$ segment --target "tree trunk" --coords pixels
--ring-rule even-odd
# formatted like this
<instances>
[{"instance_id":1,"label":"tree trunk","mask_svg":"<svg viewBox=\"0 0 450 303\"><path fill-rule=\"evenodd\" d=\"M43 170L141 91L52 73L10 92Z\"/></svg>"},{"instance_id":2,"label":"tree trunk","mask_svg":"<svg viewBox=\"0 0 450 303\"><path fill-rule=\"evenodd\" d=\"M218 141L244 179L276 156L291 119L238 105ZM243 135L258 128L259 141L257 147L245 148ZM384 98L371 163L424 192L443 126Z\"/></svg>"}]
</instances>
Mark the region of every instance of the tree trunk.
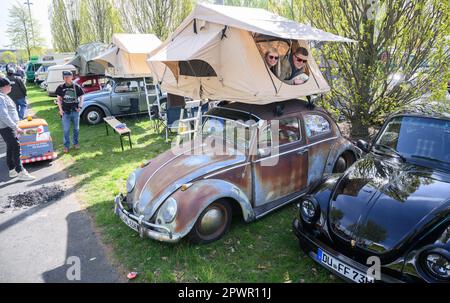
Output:
<instances>
[{"instance_id":1,"label":"tree trunk","mask_svg":"<svg viewBox=\"0 0 450 303\"><path fill-rule=\"evenodd\" d=\"M351 124L351 128L350 132L351 138L355 140L360 139L367 141L369 140L369 128L368 124L364 122L365 117L364 117L360 115L354 115L350 120Z\"/></svg>"}]
</instances>

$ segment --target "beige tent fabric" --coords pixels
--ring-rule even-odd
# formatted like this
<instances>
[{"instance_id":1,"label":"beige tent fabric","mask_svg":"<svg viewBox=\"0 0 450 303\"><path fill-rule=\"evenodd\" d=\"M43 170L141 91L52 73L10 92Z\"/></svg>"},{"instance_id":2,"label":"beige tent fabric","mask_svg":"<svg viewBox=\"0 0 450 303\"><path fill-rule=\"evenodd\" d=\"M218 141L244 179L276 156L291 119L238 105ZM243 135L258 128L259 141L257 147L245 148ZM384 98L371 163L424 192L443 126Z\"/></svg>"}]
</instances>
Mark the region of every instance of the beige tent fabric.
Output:
<instances>
[{"instance_id":1,"label":"beige tent fabric","mask_svg":"<svg viewBox=\"0 0 450 303\"><path fill-rule=\"evenodd\" d=\"M267 34L282 38L296 39L295 43L308 49L307 39L350 42L351 40L302 25L296 23L260 9L198 4L191 14L167 40L156 49L149 54L149 63L156 79L162 83L162 88L170 93L181 95L196 99L226 100L257 104L265 104L315 94L324 93L330 90L315 61L310 52L308 59L309 80L301 85L288 85L281 81L267 68L253 37L253 33ZM203 77L191 75L181 75L180 70L180 61L201 60L208 63L218 76ZM153 67L159 62L165 63L166 68L158 69Z\"/></svg>"},{"instance_id":2,"label":"beige tent fabric","mask_svg":"<svg viewBox=\"0 0 450 303\"><path fill-rule=\"evenodd\" d=\"M108 76L129 78L136 77L150 77L152 73L149 66L146 61L148 52L159 46L161 42L154 34L113 34L111 47L103 53L93 59L95 61L101 64L105 67L106 73Z\"/></svg>"}]
</instances>

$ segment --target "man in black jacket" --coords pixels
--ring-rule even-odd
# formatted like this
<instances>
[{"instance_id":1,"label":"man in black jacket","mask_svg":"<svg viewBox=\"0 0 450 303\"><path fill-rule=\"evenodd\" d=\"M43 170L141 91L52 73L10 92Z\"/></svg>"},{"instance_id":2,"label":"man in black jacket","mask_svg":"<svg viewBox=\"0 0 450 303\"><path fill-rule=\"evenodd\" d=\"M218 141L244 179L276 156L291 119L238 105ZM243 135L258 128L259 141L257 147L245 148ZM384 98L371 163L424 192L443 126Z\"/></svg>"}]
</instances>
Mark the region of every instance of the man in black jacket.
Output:
<instances>
[{"instance_id":1,"label":"man in black jacket","mask_svg":"<svg viewBox=\"0 0 450 303\"><path fill-rule=\"evenodd\" d=\"M27 106L26 98L27 94L27 90L21 78L15 75L15 70L12 68L8 68L7 73L7 78L10 80L12 89L8 96L13 100L16 105L17 110L20 120L24 119L24 117Z\"/></svg>"}]
</instances>

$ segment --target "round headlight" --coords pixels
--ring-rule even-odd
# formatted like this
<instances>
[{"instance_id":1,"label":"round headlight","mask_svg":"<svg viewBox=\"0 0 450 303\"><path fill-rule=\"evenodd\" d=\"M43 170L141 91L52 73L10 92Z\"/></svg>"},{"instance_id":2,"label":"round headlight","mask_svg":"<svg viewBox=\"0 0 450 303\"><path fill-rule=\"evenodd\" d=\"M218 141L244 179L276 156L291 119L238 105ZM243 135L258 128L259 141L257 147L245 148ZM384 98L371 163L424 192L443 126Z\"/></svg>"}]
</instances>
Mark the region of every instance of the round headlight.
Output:
<instances>
[{"instance_id":1,"label":"round headlight","mask_svg":"<svg viewBox=\"0 0 450 303\"><path fill-rule=\"evenodd\" d=\"M313 222L317 216L318 212L318 208L314 202L308 199L304 199L300 204L300 211L302 219L307 223L313 223Z\"/></svg>"},{"instance_id":2,"label":"round headlight","mask_svg":"<svg viewBox=\"0 0 450 303\"><path fill-rule=\"evenodd\" d=\"M134 172L128 177L126 184L126 188L128 193L129 193L134 189L136 181L136 176Z\"/></svg>"},{"instance_id":3,"label":"round headlight","mask_svg":"<svg viewBox=\"0 0 450 303\"><path fill-rule=\"evenodd\" d=\"M165 223L169 223L173 221L176 215L177 211L177 201L173 198L171 197L167 199L167 200L164 204L161 210L161 215Z\"/></svg>"},{"instance_id":4,"label":"round headlight","mask_svg":"<svg viewBox=\"0 0 450 303\"><path fill-rule=\"evenodd\" d=\"M425 265L428 272L434 276L444 280L446 280L450 279L450 260L444 256L439 253L433 252L431 252L426 255L425 260Z\"/></svg>"}]
</instances>

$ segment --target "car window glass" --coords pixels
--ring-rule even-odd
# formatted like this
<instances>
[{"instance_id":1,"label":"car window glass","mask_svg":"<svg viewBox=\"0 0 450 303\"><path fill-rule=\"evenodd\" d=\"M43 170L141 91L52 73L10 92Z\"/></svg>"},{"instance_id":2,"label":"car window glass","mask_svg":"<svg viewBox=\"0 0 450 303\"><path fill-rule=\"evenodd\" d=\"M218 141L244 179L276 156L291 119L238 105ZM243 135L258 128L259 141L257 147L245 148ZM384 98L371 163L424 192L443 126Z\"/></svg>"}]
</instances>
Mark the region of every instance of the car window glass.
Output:
<instances>
[{"instance_id":1,"label":"car window glass","mask_svg":"<svg viewBox=\"0 0 450 303\"><path fill-rule=\"evenodd\" d=\"M82 87L91 87L93 86L93 82L92 80L88 80L84 82L83 81Z\"/></svg>"},{"instance_id":2,"label":"car window glass","mask_svg":"<svg viewBox=\"0 0 450 303\"><path fill-rule=\"evenodd\" d=\"M269 127L268 125L267 127L258 131L258 148L261 148L270 147L272 142L270 125Z\"/></svg>"},{"instance_id":3,"label":"car window glass","mask_svg":"<svg viewBox=\"0 0 450 303\"><path fill-rule=\"evenodd\" d=\"M122 81L117 83L115 90L116 93L123 93L138 92L139 90L137 81Z\"/></svg>"},{"instance_id":4,"label":"car window glass","mask_svg":"<svg viewBox=\"0 0 450 303\"><path fill-rule=\"evenodd\" d=\"M310 115L305 115L304 118L305 123L306 133L308 137L313 137L315 136L324 134L331 131L330 125L328 121L323 116L319 115L315 115L309 114Z\"/></svg>"},{"instance_id":5,"label":"car window glass","mask_svg":"<svg viewBox=\"0 0 450 303\"><path fill-rule=\"evenodd\" d=\"M148 86L147 84L147 87L149 94L154 94L156 93L155 86L156 85L150 84ZM141 90L141 91L145 92L145 86L144 81L140 81L139 83ZM152 81L151 79L147 79L148 82L151 83Z\"/></svg>"},{"instance_id":6,"label":"car window glass","mask_svg":"<svg viewBox=\"0 0 450 303\"><path fill-rule=\"evenodd\" d=\"M297 118L295 117L289 117L291 118L286 118L279 120L279 145L282 145L288 143L294 142L300 140L300 133L299 122Z\"/></svg>"},{"instance_id":7,"label":"car window glass","mask_svg":"<svg viewBox=\"0 0 450 303\"><path fill-rule=\"evenodd\" d=\"M450 163L450 122L438 119L417 117L395 117L388 123L383 132L377 140L376 144L387 146L394 149L403 155L409 156L424 157L446 163Z\"/></svg>"}]
</instances>

